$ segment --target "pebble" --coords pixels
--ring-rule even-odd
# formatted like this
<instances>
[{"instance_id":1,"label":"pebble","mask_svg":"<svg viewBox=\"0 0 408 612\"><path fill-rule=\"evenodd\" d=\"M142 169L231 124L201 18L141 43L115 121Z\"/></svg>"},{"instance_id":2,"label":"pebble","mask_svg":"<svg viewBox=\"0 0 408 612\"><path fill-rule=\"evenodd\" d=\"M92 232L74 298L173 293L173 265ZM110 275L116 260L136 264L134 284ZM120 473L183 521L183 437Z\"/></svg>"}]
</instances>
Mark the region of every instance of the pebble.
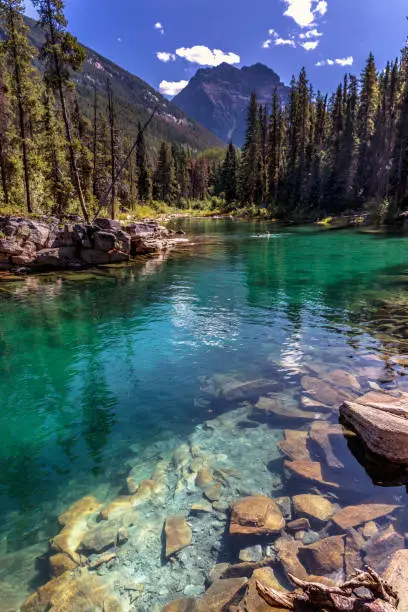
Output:
<instances>
[{"instance_id":1,"label":"pebble","mask_svg":"<svg viewBox=\"0 0 408 612\"><path fill-rule=\"evenodd\" d=\"M303 539L303 543L306 545L312 544L316 542L320 539L320 537L319 533L309 530L311 531L306 532Z\"/></svg>"}]
</instances>

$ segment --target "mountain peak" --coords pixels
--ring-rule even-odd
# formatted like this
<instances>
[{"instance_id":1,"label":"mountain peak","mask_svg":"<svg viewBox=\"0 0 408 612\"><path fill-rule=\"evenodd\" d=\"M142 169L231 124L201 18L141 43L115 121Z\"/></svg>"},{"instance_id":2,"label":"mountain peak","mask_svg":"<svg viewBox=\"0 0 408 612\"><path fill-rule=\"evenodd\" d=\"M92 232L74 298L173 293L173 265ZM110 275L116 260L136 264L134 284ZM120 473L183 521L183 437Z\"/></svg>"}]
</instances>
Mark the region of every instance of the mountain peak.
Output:
<instances>
[{"instance_id":1,"label":"mountain peak","mask_svg":"<svg viewBox=\"0 0 408 612\"><path fill-rule=\"evenodd\" d=\"M244 142L247 109L251 93L255 91L261 104L270 104L276 88L284 103L288 100L289 89L280 80L279 76L269 67L261 63L239 68L223 62L218 66L198 70L185 89L173 99L173 103L210 130L225 142L233 141L238 147Z\"/></svg>"}]
</instances>

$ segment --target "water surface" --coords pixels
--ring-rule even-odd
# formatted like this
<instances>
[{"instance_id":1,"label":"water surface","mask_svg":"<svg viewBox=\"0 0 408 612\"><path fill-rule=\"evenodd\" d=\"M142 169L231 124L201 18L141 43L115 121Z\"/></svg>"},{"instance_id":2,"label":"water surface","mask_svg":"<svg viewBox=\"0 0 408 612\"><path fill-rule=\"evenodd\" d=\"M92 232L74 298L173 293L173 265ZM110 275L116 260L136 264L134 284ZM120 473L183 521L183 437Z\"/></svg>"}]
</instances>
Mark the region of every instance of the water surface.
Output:
<instances>
[{"instance_id":1,"label":"water surface","mask_svg":"<svg viewBox=\"0 0 408 612\"><path fill-rule=\"evenodd\" d=\"M382 388L405 387L405 368L377 360L407 351L408 324L404 312L408 299L408 240L404 237L341 231L318 231L313 228L278 228L273 225L227 221L184 221L182 227L197 238L195 247L176 251L165 257L83 272L38 275L19 282L0 282L0 552L0 578L11 591L18 589L22 578L10 564L10 556L26 551L29 564L34 553L47 549L47 540L57 532L56 517L73 501L91 492L106 500L115 495L123 483L132 457L149 464L182 442L204 421L234 407L222 401L208 401L203 391L216 373L245 380L268 379L279 381L281 391L291 394L299 385L302 366L341 368L357 374L360 368L379 367L376 384ZM350 471L371 483L369 476L350 453ZM281 419L268 425L280 431L288 424Z\"/></svg>"}]
</instances>

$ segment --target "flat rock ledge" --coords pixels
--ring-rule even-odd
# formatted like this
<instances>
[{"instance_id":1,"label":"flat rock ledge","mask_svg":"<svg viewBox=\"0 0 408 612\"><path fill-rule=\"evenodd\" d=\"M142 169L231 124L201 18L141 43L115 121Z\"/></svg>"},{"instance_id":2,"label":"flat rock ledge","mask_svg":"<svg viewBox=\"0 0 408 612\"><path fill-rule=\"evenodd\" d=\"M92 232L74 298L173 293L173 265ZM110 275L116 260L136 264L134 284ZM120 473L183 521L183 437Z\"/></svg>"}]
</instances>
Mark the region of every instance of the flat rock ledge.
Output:
<instances>
[{"instance_id":1,"label":"flat rock ledge","mask_svg":"<svg viewBox=\"0 0 408 612\"><path fill-rule=\"evenodd\" d=\"M394 463L403 464L408 464L408 393L398 392L393 394L378 392L370 392L355 401L345 401L340 409L340 413L343 418L355 431L362 439L370 451Z\"/></svg>"},{"instance_id":2,"label":"flat rock ledge","mask_svg":"<svg viewBox=\"0 0 408 612\"><path fill-rule=\"evenodd\" d=\"M189 242L186 238L179 237L173 232L153 221L137 222L122 226L119 221L99 218L89 225L84 223L77 217L68 222L62 222L56 218L38 220L7 216L0 216L0 270L76 269L98 265L125 262L139 255L145 255L163 251L179 244Z\"/></svg>"}]
</instances>

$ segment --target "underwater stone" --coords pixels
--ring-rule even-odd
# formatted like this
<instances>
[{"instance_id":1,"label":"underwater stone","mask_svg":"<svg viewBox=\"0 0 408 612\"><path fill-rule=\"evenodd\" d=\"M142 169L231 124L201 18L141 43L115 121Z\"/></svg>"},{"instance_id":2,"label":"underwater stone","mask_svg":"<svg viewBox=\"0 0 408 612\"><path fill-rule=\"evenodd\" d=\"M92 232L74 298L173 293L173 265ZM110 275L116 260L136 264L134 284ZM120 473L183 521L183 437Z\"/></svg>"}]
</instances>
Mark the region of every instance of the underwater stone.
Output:
<instances>
[{"instance_id":1,"label":"underwater stone","mask_svg":"<svg viewBox=\"0 0 408 612\"><path fill-rule=\"evenodd\" d=\"M320 402L313 398L309 397L305 395L302 395L301 400L301 407L305 410L316 412L316 411L321 412L332 412L332 408Z\"/></svg>"},{"instance_id":2,"label":"underwater stone","mask_svg":"<svg viewBox=\"0 0 408 612\"><path fill-rule=\"evenodd\" d=\"M357 390L361 388L359 383L355 375L348 372L340 369L336 369L323 376L325 381L336 386L347 388L352 388Z\"/></svg>"},{"instance_id":3,"label":"underwater stone","mask_svg":"<svg viewBox=\"0 0 408 612\"><path fill-rule=\"evenodd\" d=\"M303 543L304 545L308 545L312 544L316 542L320 539L320 534L312 530L308 530L305 534L303 538Z\"/></svg>"},{"instance_id":4,"label":"underwater stone","mask_svg":"<svg viewBox=\"0 0 408 612\"><path fill-rule=\"evenodd\" d=\"M291 475L302 478L306 480L321 484L327 487L336 489L340 488L340 484L325 479L322 472L322 467L319 462L311 461L289 461L285 460L284 466Z\"/></svg>"},{"instance_id":5,"label":"underwater stone","mask_svg":"<svg viewBox=\"0 0 408 612\"><path fill-rule=\"evenodd\" d=\"M207 499L211 502L215 502L219 501L221 493L221 485L218 483L206 489L205 488L204 494Z\"/></svg>"},{"instance_id":6,"label":"underwater stone","mask_svg":"<svg viewBox=\"0 0 408 612\"><path fill-rule=\"evenodd\" d=\"M407 587L408 565L408 550L405 549L394 552L384 573L383 577L396 591L400 599L398 609L399 612L408 612L408 591Z\"/></svg>"},{"instance_id":7,"label":"underwater stone","mask_svg":"<svg viewBox=\"0 0 408 612\"><path fill-rule=\"evenodd\" d=\"M286 404L279 398L266 396L260 398L258 402L255 406L256 410L268 414L270 413L280 417L286 420L289 419L309 421L315 418L324 418L320 415L299 409L293 402Z\"/></svg>"},{"instance_id":8,"label":"underwater stone","mask_svg":"<svg viewBox=\"0 0 408 612\"><path fill-rule=\"evenodd\" d=\"M405 545L405 540L403 536L396 531L392 525L388 525L390 526L376 535L364 545L364 550L366 554L365 559L366 564L380 572L386 568L390 556L399 549L403 549Z\"/></svg>"},{"instance_id":9,"label":"underwater stone","mask_svg":"<svg viewBox=\"0 0 408 612\"><path fill-rule=\"evenodd\" d=\"M288 458L292 460L310 460L310 455L307 447L307 443L309 435L307 431L297 430L285 430L284 434L285 436L285 440L278 442L278 446L282 453ZM311 418L309 414L307 418Z\"/></svg>"},{"instance_id":10,"label":"underwater stone","mask_svg":"<svg viewBox=\"0 0 408 612\"><path fill-rule=\"evenodd\" d=\"M169 603L163 607L162 612L196 612L195 599L179 599Z\"/></svg>"},{"instance_id":11,"label":"underwater stone","mask_svg":"<svg viewBox=\"0 0 408 612\"><path fill-rule=\"evenodd\" d=\"M289 522L286 526L289 531L297 532L298 531L305 531L310 529L310 524L308 519L306 518L300 518L293 521Z\"/></svg>"},{"instance_id":12,"label":"underwater stone","mask_svg":"<svg viewBox=\"0 0 408 612\"><path fill-rule=\"evenodd\" d=\"M192 531L185 518L181 516L174 516L172 517L168 517L165 523L166 549L166 557L168 558L187 546L191 544L192 536Z\"/></svg>"},{"instance_id":13,"label":"underwater stone","mask_svg":"<svg viewBox=\"0 0 408 612\"><path fill-rule=\"evenodd\" d=\"M268 612L273 610L258 593L256 583L259 582L264 586L280 592L287 592L278 581L272 568L267 567L255 570L248 584L248 588L244 598L244 610L247 612Z\"/></svg>"},{"instance_id":14,"label":"underwater stone","mask_svg":"<svg viewBox=\"0 0 408 612\"><path fill-rule=\"evenodd\" d=\"M257 535L275 533L279 533L281 529L285 527L285 521L278 505L271 499L264 496L258 495L245 498L235 503L232 507L232 511L230 527L230 534L235 535Z\"/></svg>"},{"instance_id":15,"label":"underwater stone","mask_svg":"<svg viewBox=\"0 0 408 612\"><path fill-rule=\"evenodd\" d=\"M67 571L73 571L78 566L69 556L64 553L56 553L49 558L50 568L50 572L53 577L57 577L61 575Z\"/></svg>"},{"instance_id":16,"label":"underwater stone","mask_svg":"<svg viewBox=\"0 0 408 612\"><path fill-rule=\"evenodd\" d=\"M203 467L198 473L195 482L197 486L201 488L205 488L210 485L214 483L214 476L210 468L208 467Z\"/></svg>"},{"instance_id":17,"label":"underwater stone","mask_svg":"<svg viewBox=\"0 0 408 612\"><path fill-rule=\"evenodd\" d=\"M347 506L335 514L332 518L333 522L342 530L346 530L353 527L356 527L362 524L388 515L392 513L402 506L387 504L361 504L353 506Z\"/></svg>"},{"instance_id":18,"label":"underwater stone","mask_svg":"<svg viewBox=\"0 0 408 612\"><path fill-rule=\"evenodd\" d=\"M362 531L362 535L367 539L368 539L374 536L378 533L379 529L377 525L374 521L369 521L363 526Z\"/></svg>"},{"instance_id":19,"label":"underwater stone","mask_svg":"<svg viewBox=\"0 0 408 612\"><path fill-rule=\"evenodd\" d=\"M334 513L334 509L332 503L321 495L303 494L302 495L293 496L293 502L295 514L299 517L303 516L320 521L326 522L331 518Z\"/></svg>"},{"instance_id":20,"label":"underwater stone","mask_svg":"<svg viewBox=\"0 0 408 612\"><path fill-rule=\"evenodd\" d=\"M196 612L219 612L223 610L228 610L228 606L239 602L242 596L248 582L246 578L231 578L229 579L224 579L214 582L206 592L202 598L196 602Z\"/></svg>"},{"instance_id":21,"label":"underwater stone","mask_svg":"<svg viewBox=\"0 0 408 612\"><path fill-rule=\"evenodd\" d=\"M298 554L300 547L300 543L290 538L282 537L275 542L275 547L286 574L286 575L291 574L302 580L308 580L308 574L299 559Z\"/></svg>"},{"instance_id":22,"label":"underwater stone","mask_svg":"<svg viewBox=\"0 0 408 612\"><path fill-rule=\"evenodd\" d=\"M292 512L291 501L290 497L282 497L278 498L273 499L275 502L279 507L282 513L285 520L290 521L292 518Z\"/></svg>"},{"instance_id":23,"label":"underwater stone","mask_svg":"<svg viewBox=\"0 0 408 612\"><path fill-rule=\"evenodd\" d=\"M322 539L315 543L307 546L299 548L299 557L303 564L313 573L320 575L330 574L343 568L344 566L345 545L343 536L334 536Z\"/></svg>"},{"instance_id":24,"label":"underwater stone","mask_svg":"<svg viewBox=\"0 0 408 612\"><path fill-rule=\"evenodd\" d=\"M75 503L64 513L58 519L59 523L64 526L61 532L53 538L52 543L53 550L64 552L74 560L79 562L79 556L76 552L87 530L87 519L94 514L100 509L102 504L94 497L90 496L81 499Z\"/></svg>"},{"instance_id":25,"label":"underwater stone","mask_svg":"<svg viewBox=\"0 0 408 612\"><path fill-rule=\"evenodd\" d=\"M303 376L301 382L303 390L309 395L313 397L318 401L330 406L337 407L341 405L345 400L350 399L350 395L343 390L336 389L329 384L321 380L321 379L308 376Z\"/></svg>"},{"instance_id":26,"label":"underwater stone","mask_svg":"<svg viewBox=\"0 0 408 612\"><path fill-rule=\"evenodd\" d=\"M239 560L242 562L255 562L259 561L263 558L263 554L261 545L253 545L255 546L248 547L241 550L239 554Z\"/></svg>"},{"instance_id":27,"label":"underwater stone","mask_svg":"<svg viewBox=\"0 0 408 612\"><path fill-rule=\"evenodd\" d=\"M87 532L81 542L80 549L90 553L100 553L115 545L117 540L118 526L115 522L103 522L93 529Z\"/></svg>"},{"instance_id":28,"label":"underwater stone","mask_svg":"<svg viewBox=\"0 0 408 612\"><path fill-rule=\"evenodd\" d=\"M332 436L338 436L343 437L343 429L338 425L333 425L325 423L316 423L311 426L310 437L311 441L315 443L329 468L337 470L338 469L343 469L344 465L336 455L332 445Z\"/></svg>"}]
</instances>

